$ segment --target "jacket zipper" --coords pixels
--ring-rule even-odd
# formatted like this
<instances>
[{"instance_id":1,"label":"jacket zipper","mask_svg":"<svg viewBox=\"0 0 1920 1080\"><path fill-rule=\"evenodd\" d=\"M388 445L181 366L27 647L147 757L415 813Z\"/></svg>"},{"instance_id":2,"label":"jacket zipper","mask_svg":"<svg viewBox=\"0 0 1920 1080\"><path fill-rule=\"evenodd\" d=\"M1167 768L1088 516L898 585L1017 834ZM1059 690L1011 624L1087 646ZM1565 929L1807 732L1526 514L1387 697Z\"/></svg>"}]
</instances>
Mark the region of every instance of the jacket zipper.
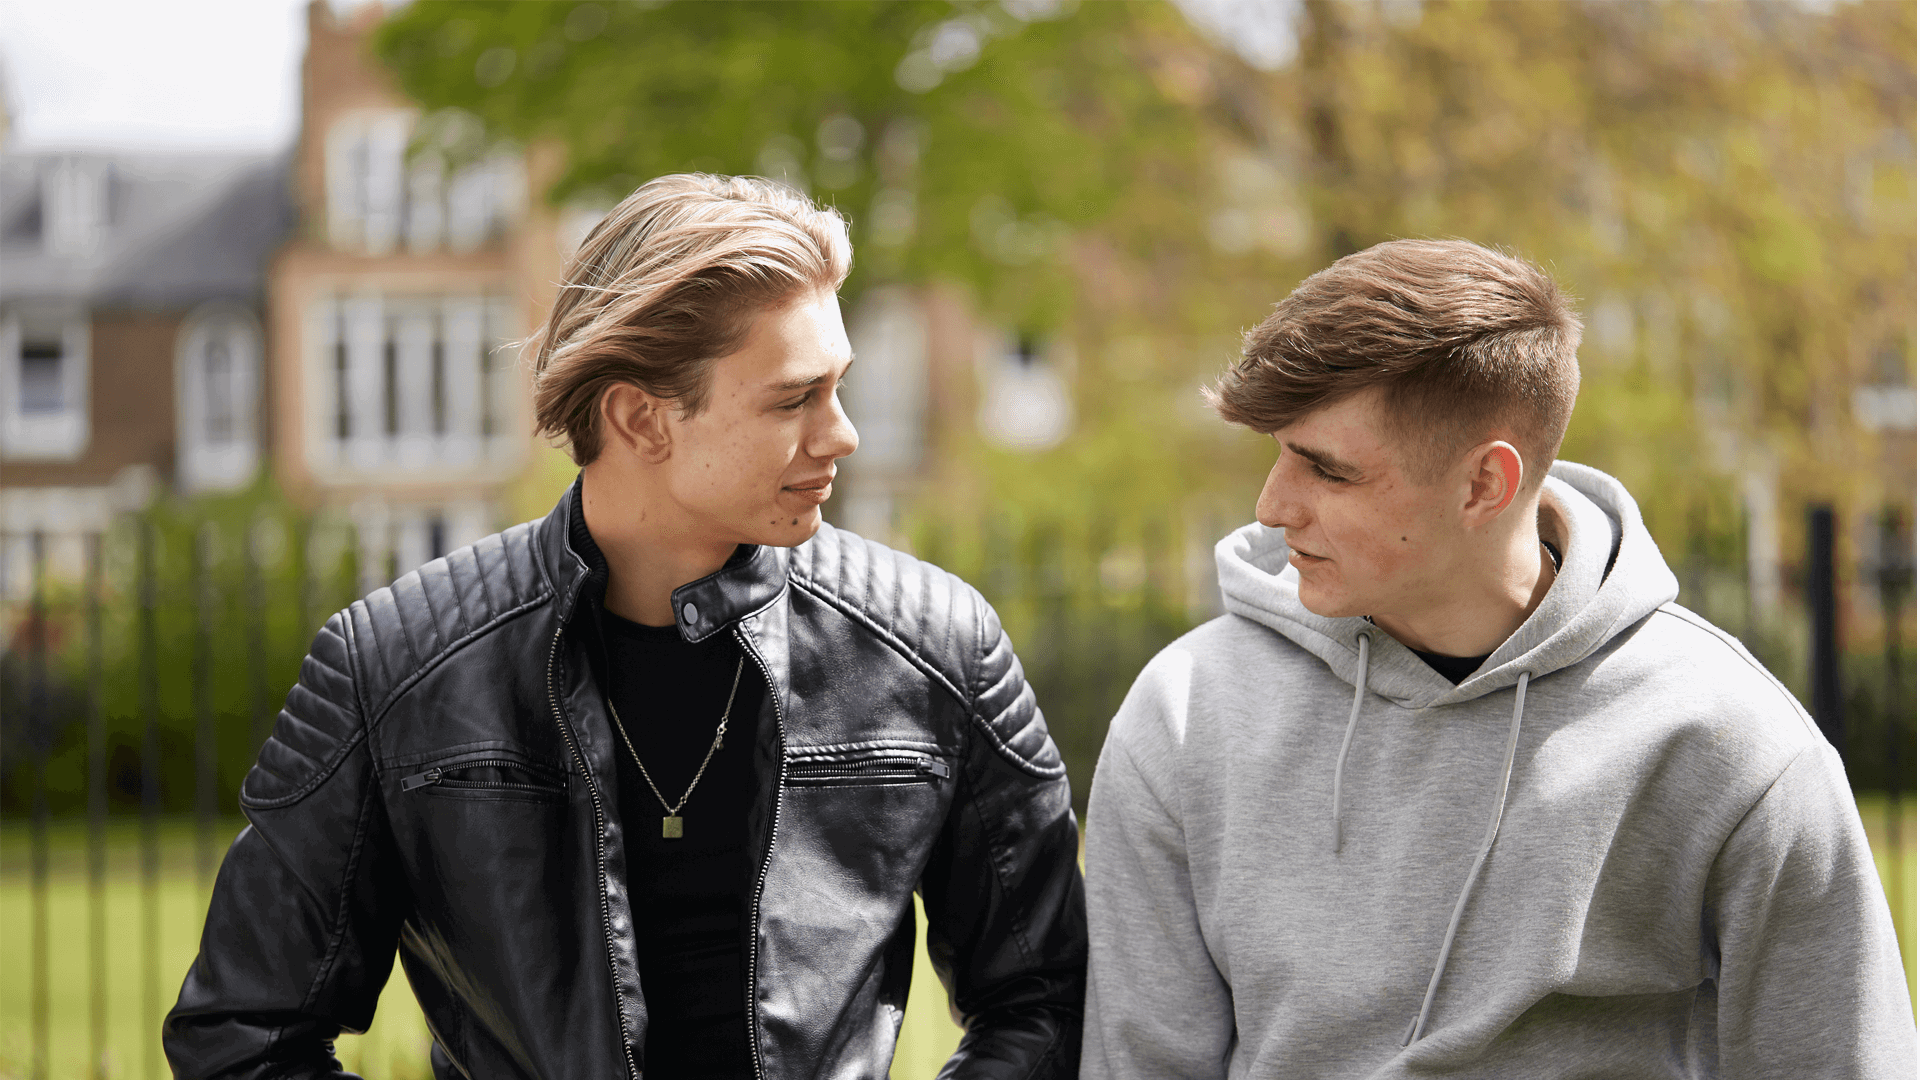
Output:
<instances>
[{"instance_id":1,"label":"jacket zipper","mask_svg":"<svg viewBox=\"0 0 1920 1080\"><path fill-rule=\"evenodd\" d=\"M421 773L402 778L401 791L412 791L419 788L444 784L450 788L514 790L522 790L549 793L564 792L564 786L522 783L509 781L493 782L462 781L448 778L445 774L467 768L484 767L514 768L537 775L537 771L519 761L508 759L490 759L461 762L455 765L433 767Z\"/></svg>"},{"instance_id":2,"label":"jacket zipper","mask_svg":"<svg viewBox=\"0 0 1920 1080\"><path fill-rule=\"evenodd\" d=\"M951 767L930 755L910 752L895 752L868 759L853 761L812 761L795 763L795 776L823 780L846 779L850 780L867 779L884 780L891 779L911 782L926 781L936 783L951 776Z\"/></svg>"},{"instance_id":3,"label":"jacket zipper","mask_svg":"<svg viewBox=\"0 0 1920 1080\"><path fill-rule=\"evenodd\" d=\"M761 903L768 871L779 828L781 794L785 783L787 768L784 740L784 721L777 691L772 681L770 671L764 660L748 641L743 629L736 623L735 636L744 652L753 657L760 672L775 714L778 757L778 766L773 796L774 802L767 846L758 871L750 911L746 1017L755 1076L759 1080L764 1080L765 1072L758 1036L757 1005L757 951Z\"/></svg>"},{"instance_id":4,"label":"jacket zipper","mask_svg":"<svg viewBox=\"0 0 1920 1080\"><path fill-rule=\"evenodd\" d=\"M559 707L554 680L554 669L564 625L556 630L551 646L547 670L547 683L549 702L555 721L576 761L589 793L594 815L597 869L604 876L606 872L605 811L596 785L592 779L583 755ZM611 923L610 903L604 881L595 885L599 896L617 1022L623 1054L627 1063L631 1080L639 1080L641 1075L633 1056L632 1043L625 1021L623 1002L617 977L613 973L615 943Z\"/></svg>"}]
</instances>

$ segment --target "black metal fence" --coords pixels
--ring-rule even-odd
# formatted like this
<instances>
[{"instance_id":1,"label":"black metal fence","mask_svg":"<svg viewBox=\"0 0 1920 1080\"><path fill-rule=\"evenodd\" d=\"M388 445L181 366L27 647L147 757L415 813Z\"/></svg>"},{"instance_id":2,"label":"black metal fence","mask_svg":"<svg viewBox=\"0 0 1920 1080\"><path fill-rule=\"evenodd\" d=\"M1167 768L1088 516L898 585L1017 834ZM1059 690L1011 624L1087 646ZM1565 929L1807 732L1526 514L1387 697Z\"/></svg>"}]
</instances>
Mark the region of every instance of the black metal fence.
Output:
<instances>
[{"instance_id":1,"label":"black metal fence","mask_svg":"<svg viewBox=\"0 0 1920 1080\"><path fill-rule=\"evenodd\" d=\"M24 971L25 1000L8 996L7 1012L24 1005L25 1044L0 1047L0 1075L54 1076L55 1040L84 1041L85 1076L165 1076L157 1025L175 995L185 967L163 959L162 937L196 932L202 907L163 903L163 853L190 821L194 895L202 905L221 851L237 826L237 789L292 682L314 628L353 596L360 576L346 524L269 502L163 505L79 537L47 534L5 537L24 579L7 582L10 598L0 655L0 810L9 818L2 835L15 853L24 846L26 918L9 909L4 918L8 941L26 946L25 969L11 956L9 972ZM1000 519L911 529L912 546L921 554L980 586L1004 619L1068 764L1081 808L1109 719L1137 671L1156 651L1215 610L1211 543L1232 522L1199 527L1171 519L1120 528L1093 522L1074 527ZM1844 743L1855 787L1911 791L1914 735L1912 566L1884 560L1869 583L1879 601L1884 640L1832 653L1838 697L1821 708L1845 727ZM1682 601L1739 632L1804 697L1823 653L1798 601L1789 613L1754 613L1741 568L1681 558ZM85 994L54 997L53 863L78 854L55 838L84 835L85 945L62 938L68 982L84 981ZM109 917L110 848L137 821L138 927L120 926ZM130 1009L144 1026L136 1053L111 1055L110 1012ZM1912 902L1902 886L1890 898L1899 912ZM71 979L75 956L84 956L85 980ZM1911 839L1894 832L1892 850L1906 850ZM1886 549L1907 550L1903 532Z\"/></svg>"},{"instance_id":2,"label":"black metal fence","mask_svg":"<svg viewBox=\"0 0 1920 1080\"><path fill-rule=\"evenodd\" d=\"M62 957L86 956L86 1075L165 1076L156 1033L185 971L162 968L162 830L190 817L196 894L204 897L235 822L238 785L264 739L321 611L344 602L357 568L341 524L258 503L239 521L232 506L165 506L118 521L106 531L73 536L44 533L6 537L11 575L4 652L0 652L0 809L10 818L28 817L26 972L30 1036L24 1056L0 1049L0 1073L49 1077L54 1030L72 1040L75 1017L54 1015L49 889L55 824L85 816L86 948L62 948ZM109 946L109 832L119 836L128 817L137 817L139 911L136 953ZM122 999L129 982L139 985L137 1013L152 1029L133 1061L109 1054L109 995Z\"/></svg>"}]
</instances>

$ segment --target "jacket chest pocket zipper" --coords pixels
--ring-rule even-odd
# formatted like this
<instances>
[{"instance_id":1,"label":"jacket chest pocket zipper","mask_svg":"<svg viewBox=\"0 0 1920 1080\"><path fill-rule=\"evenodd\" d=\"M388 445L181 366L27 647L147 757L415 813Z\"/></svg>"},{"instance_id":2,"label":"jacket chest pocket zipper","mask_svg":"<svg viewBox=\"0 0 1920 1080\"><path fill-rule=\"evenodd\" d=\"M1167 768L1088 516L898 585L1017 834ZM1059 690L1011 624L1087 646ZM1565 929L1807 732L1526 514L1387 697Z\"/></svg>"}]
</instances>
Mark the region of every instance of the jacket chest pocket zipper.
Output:
<instances>
[{"instance_id":1,"label":"jacket chest pocket zipper","mask_svg":"<svg viewBox=\"0 0 1920 1080\"><path fill-rule=\"evenodd\" d=\"M937 784L951 776L951 766L931 755L902 751L849 760L797 759L788 761L787 786L804 787L855 786L893 786L917 784Z\"/></svg>"},{"instance_id":2,"label":"jacket chest pocket zipper","mask_svg":"<svg viewBox=\"0 0 1920 1080\"><path fill-rule=\"evenodd\" d=\"M548 770L535 768L524 762L508 759L485 759L434 767L401 779L401 791L409 792L432 787L456 790L517 792L546 795L565 795L565 783L548 775Z\"/></svg>"}]
</instances>

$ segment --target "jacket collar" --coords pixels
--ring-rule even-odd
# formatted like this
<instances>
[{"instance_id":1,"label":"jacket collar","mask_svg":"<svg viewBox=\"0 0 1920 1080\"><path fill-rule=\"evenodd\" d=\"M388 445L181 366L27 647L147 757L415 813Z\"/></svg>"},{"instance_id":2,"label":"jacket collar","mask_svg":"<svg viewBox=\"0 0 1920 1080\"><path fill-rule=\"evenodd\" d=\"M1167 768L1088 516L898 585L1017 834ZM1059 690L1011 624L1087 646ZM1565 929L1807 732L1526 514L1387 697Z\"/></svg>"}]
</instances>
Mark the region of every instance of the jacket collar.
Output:
<instances>
[{"instance_id":1,"label":"jacket collar","mask_svg":"<svg viewBox=\"0 0 1920 1080\"><path fill-rule=\"evenodd\" d=\"M786 587L790 549L743 544L719 571L675 589L671 602L682 636L690 641L699 642L776 602ZM586 528L580 501L582 479L578 476L538 528L544 565L559 597L558 615L563 622L571 618L589 585L603 591L608 574L605 559Z\"/></svg>"}]
</instances>

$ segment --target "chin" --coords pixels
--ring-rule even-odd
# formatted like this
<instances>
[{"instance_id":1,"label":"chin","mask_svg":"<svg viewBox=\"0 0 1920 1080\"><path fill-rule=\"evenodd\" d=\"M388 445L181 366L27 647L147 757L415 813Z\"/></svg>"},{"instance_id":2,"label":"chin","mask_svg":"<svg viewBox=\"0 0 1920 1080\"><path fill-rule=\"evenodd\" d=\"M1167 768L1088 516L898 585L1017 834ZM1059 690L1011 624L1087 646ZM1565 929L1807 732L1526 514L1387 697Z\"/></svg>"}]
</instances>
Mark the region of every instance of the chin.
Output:
<instances>
[{"instance_id":1,"label":"chin","mask_svg":"<svg viewBox=\"0 0 1920 1080\"><path fill-rule=\"evenodd\" d=\"M1301 605L1313 614L1330 619L1349 617L1362 614L1350 601L1341 597L1330 597L1324 594L1320 590L1302 587L1297 594Z\"/></svg>"},{"instance_id":2,"label":"chin","mask_svg":"<svg viewBox=\"0 0 1920 1080\"><path fill-rule=\"evenodd\" d=\"M779 511L777 516L771 512L767 517L767 524L753 533L751 542L761 546L790 548L800 545L813 537L818 531L822 522L821 512L817 506L797 513L790 511Z\"/></svg>"}]
</instances>

